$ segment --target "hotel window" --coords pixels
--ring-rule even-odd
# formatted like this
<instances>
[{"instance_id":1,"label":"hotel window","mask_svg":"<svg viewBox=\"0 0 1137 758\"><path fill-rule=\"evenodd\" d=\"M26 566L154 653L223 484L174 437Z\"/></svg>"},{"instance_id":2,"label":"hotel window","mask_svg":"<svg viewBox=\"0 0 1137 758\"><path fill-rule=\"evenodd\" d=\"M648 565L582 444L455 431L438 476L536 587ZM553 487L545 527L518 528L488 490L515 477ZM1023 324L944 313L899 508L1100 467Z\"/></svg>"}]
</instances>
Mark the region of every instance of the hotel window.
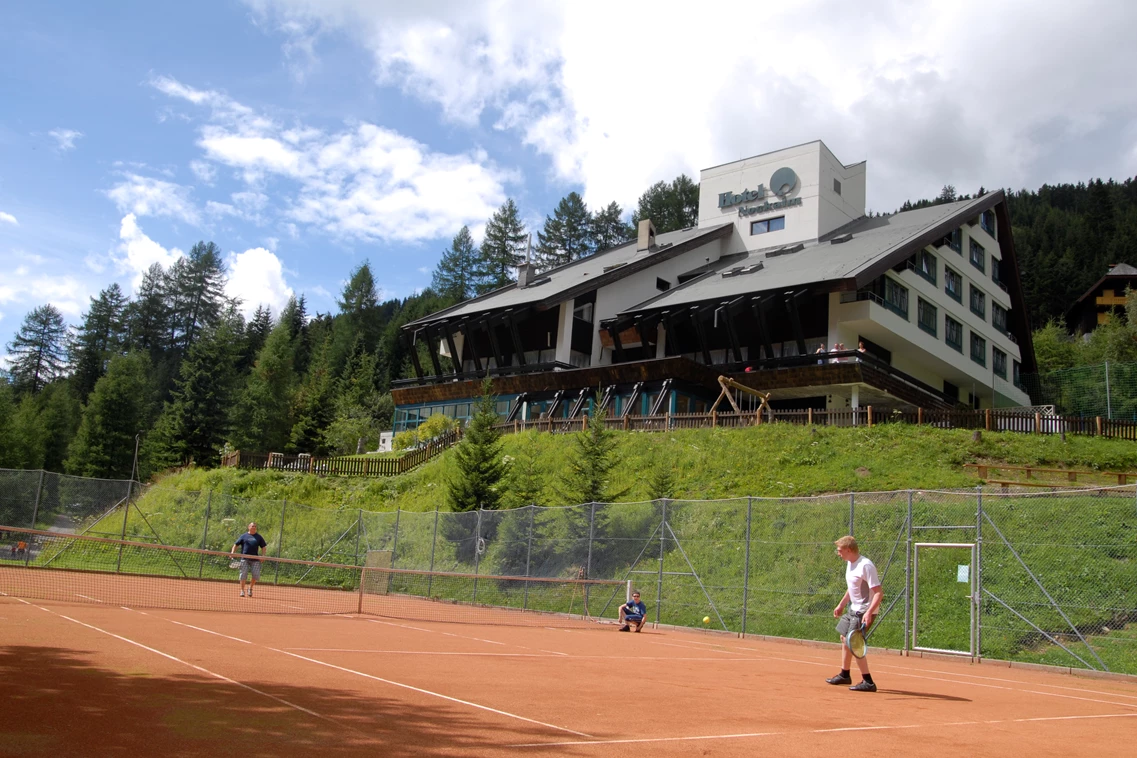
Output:
<instances>
[{"instance_id":1,"label":"hotel window","mask_svg":"<svg viewBox=\"0 0 1137 758\"><path fill-rule=\"evenodd\" d=\"M996 236L995 225L995 214L993 210L987 210L982 213L980 217L980 222L981 228L994 238Z\"/></svg>"},{"instance_id":2,"label":"hotel window","mask_svg":"<svg viewBox=\"0 0 1137 758\"><path fill-rule=\"evenodd\" d=\"M841 195L841 183L838 179L834 178L833 181L833 188L836 195Z\"/></svg>"},{"instance_id":3,"label":"hotel window","mask_svg":"<svg viewBox=\"0 0 1137 758\"><path fill-rule=\"evenodd\" d=\"M937 308L922 298L918 298L918 326L933 336L937 337L937 329L938 315Z\"/></svg>"},{"instance_id":4,"label":"hotel window","mask_svg":"<svg viewBox=\"0 0 1137 758\"><path fill-rule=\"evenodd\" d=\"M962 278L960 274L945 266L945 292L958 302L962 302Z\"/></svg>"},{"instance_id":5,"label":"hotel window","mask_svg":"<svg viewBox=\"0 0 1137 758\"><path fill-rule=\"evenodd\" d=\"M925 250L917 252L914 256L914 267L917 273L935 285L937 281L937 260L935 256Z\"/></svg>"},{"instance_id":6,"label":"hotel window","mask_svg":"<svg viewBox=\"0 0 1137 758\"><path fill-rule=\"evenodd\" d=\"M945 340L947 345L962 353L962 339L963 329L962 324L949 316L945 315Z\"/></svg>"},{"instance_id":7,"label":"hotel window","mask_svg":"<svg viewBox=\"0 0 1137 758\"><path fill-rule=\"evenodd\" d=\"M781 216L759 221L755 221L751 223L750 231L751 235L763 234L769 232L784 230L785 226L785 216Z\"/></svg>"},{"instance_id":8,"label":"hotel window","mask_svg":"<svg viewBox=\"0 0 1137 758\"><path fill-rule=\"evenodd\" d=\"M1004 334L1008 334L1007 325L1008 311L998 304L993 302L992 305L992 324L998 331Z\"/></svg>"},{"instance_id":9,"label":"hotel window","mask_svg":"<svg viewBox=\"0 0 1137 758\"><path fill-rule=\"evenodd\" d=\"M945 246L958 253L962 254L962 230L957 228L942 239L939 244L941 246Z\"/></svg>"},{"instance_id":10,"label":"hotel window","mask_svg":"<svg viewBox=\"0 0 1137 758\"><path fill-rule=\"evenodd\" d=\"M991 256L991 277L994 282L1003 289L1007 289L1003 281L1001 271L1001 259Z\"/></svg>"},{"instance_id":11,"label":"hotel window","mask_svg":"<svg viewBox=\"0 0 1137 758\"><path fill-rule=\"evenodd\" d=\"M1012 378L1013 384L1023 390L1021 375L1021 365L1019 361L1013 359L1012 364L1012 372L1013 370Z\"/></svg>"},{"instance_id":12,"label":"hotel window","mask_svg":"<svg viewBox=\"0 0 1137 758\"><path fill-rule=\"evenodd\" d=\"M986 253L984 248L973 239L970 242L970 255L969 259L972 265L982 272L985 272L986 260Z\"/></svg>"},{"instance_id":13,"label":"hotel window","mask_svg":"<svg viewBox=\"0 0 1137 758\"><path fill-rule=\"evenodd\" d=\"M993 367L993 371L995 375L1005 380L1007 377L1007 354L996 347L992 347Z\"/></svg>"},{"instance_id":14,"label":"hotel window","mask_svg":"<svg viewBox=\"0 0 1137 758\"><path fill-rule=\"evenodd\" d=\"M970 310L981 318L985 320L985 294L973 285L970 285Z\"/></svg>"},{"instance_id":15,"label":"hotel window","mask_svg":"<svg viewBox=\"0 0 1137 758\"><path fill-rule=\"evenodd\" d=\"M958 386L946 380L943 383L943 390L945 395L958 402L960 397L960 391Z\"/></svg>"},{"instance_id":16,"label":"hotel window","mask_svg":"<svg viewBox=\"0 0 1137 758\"><path fill-rule=\"evenodd\" d=\"M889 277L885 277L885 294L884 298L886 307L906 319L908 318L908 290Z\"/></svg>"},{"instance_id":17,"label":"hotel window","mask_svg":"<svg viewBox=\"0 0 1137 758\"><path fill-rule=\"evenodd\" d=\"M971 359L982 366L986 366L986 340L975 333L973 331L970 336L970 355Z\"/></svg>"}]
</instances>

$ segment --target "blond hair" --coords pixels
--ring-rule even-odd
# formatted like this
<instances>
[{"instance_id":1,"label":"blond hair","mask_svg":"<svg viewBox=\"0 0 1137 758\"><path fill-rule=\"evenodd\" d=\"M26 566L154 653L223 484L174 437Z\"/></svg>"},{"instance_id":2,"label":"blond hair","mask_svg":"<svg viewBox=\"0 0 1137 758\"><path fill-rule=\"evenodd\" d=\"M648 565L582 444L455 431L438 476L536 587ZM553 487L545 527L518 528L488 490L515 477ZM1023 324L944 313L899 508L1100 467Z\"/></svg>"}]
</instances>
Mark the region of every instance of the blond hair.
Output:
<instances>
[{"instance_id":1,"label":"blond hair","mask_svg":"<svg viewBox=\"0 0 1137 758\"><path fill-rule=\"evenodd\" d=\"M855 552L859 552L858 544L855 538L849 535L846 535L836 540L834 544L841 549L849 549Z\"/></svg>"}]
</instances>

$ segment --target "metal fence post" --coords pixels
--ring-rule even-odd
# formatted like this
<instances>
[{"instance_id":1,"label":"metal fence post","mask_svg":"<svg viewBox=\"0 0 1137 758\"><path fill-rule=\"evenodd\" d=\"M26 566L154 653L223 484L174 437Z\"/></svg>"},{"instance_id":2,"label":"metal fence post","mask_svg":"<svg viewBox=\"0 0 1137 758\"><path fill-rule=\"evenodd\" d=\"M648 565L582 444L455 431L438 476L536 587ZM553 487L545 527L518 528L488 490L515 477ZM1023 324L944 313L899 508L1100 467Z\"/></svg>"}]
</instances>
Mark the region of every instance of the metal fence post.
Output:
<instances>
[{"instance_id":1,"label":"metal fence post","mask_svg":"<svg viewBox=\"0 0 1137 758\"><path fill-rule=\"evenodd\" d=\"M976 558L974 592L975 615L974 636L974 649L976 661L982 658L981 651L982 604L982 540L983 506L982 487L977 485L976 490L977 496L976 533Z\"/></svg>"},{"instance_id":2,"label":"metal fence post","mask_svg":"<svg viewBox=\"0 0 1137 758\"><path fill-rule=\"evenodd\" d=\"M133 491L133 478L128 483L128 491L126 501L124 504L124 513L121 531L120 540L124 542L127 522ZM120 543L118 554L116 568L116 573L121 573L121 566L123 550L124 545Z\"/></svg>"},{"instance_id":3,"label":"metal fence post","mask_svg":"<svg viewBox=\"0 0 1137 758\"><path fill-rule=\"evenodd\" d=\"M212 489L207 491L207 505L204 522L202 542L201 547L203 551L208 549L208 541L209 520L211 513L211 503ZM200 555L199 568L199 578L203 577L204 559L205 555L204 552Z\"/></svg>"},{"instance_id":4,"label":"metal fence post","mask_svg":"<svg viewBox=\"0 0 1137 758\"><path fill-rule=\"evenodd\" d=\"M391 568L395 568L397 556L397 551L399 532L399 528L401 512L401 509L396 509L396 519L394 529L391 564Z\"/></svg>"},{"instance_id":5,"label":"metal fence post","mask_svg":"<svg viewBox=\"0 0 1137 758\"><path fill-rule=\"evenodd\" d=\"M741 635L745 636L747 625L748 595L748 583L750 563L750 545L752 514L752 497L748 496L747 501L746 527L745 532L744 567L742 610Z\"/></svg>"},{"instance_id":6,"label":"metal fence post","mask_svg":"<svg viewBox=\"0 0 1137 758\"><path fill-rule=\"evenodd\" d=\"M664 556L665 548L667 498L661 498L660 548L657 585L656 612L656 625L658 626L661 620L662 592Z\"/></svg>"},{"instance_id":7,"label":"metal fence post","mask_svg":"<svg viewBox=\"0 0 1137 758\"><path fill-rule=\"evenodd\" d=\"M472 602L476 602L478 578L480 562L481 548L481 541L480 530L482 514L482 508L479 506L477 513L475 539L475 565Z\"/></svg>"},{"instance_id":8,"label":"metal fence post","mask_svg":"<svg viewBox=\"0 0 1137 758\"><path fill-rule=\"evenodd\" d=\"M430 598L435 560L435 552L437 540L439 513L437 506L435 512L434 524L432 538L428 579L428 590L427 594Z\"/></svg>"},{"instance_id":9,"label":"metal fence post","mask_svg":"<svg viewBox=\"0 0 1137 758\"><path fill-rule=\"evenodd\" d=\"M1112 420L1109 373L1109 361L1104 361L1105 373L1105 385L1107 408L1107 419Z\"/></svg>"},{"instance_id":10,"label":"metal fence post","mask_svg":"<svg viewBox=\"0 0 1137 758\"><path fill-rule=\"evenodd\" d=\"M530 575L531 562L531 555L534 527L534 516L537 505L530 504L528 507L530 516L528 534L525 575L527 579ZM523 598L523 610L527 610L527 604L529 584L526 580Z\"/></svg>"},{"instance_id":11,"label":"metal fence post","mask_svg":"<svg viewBox=\"0 0 1137 758\"><path fill-rule=\"evenodd\" d=\"M355 565L359 566L359 546L362 529L362 509L358 509L357 518L357 531L355 543Z\"/></svg>"},{"instance_id":12,"label":"metal fence post","mask_svg":"<svg viewBox=\"0 0 1137 758\"><path fill-rule=\"evenodd\" d=\"M31 529L35 530L38 516L38 511L41 501L43 484L46 472L41 468L38 481L35 499L31 518L30 527Z\"/></svg>"},{"instance_id":13,"label":"metal fence post","mask_svg":"<svg viewBox=\"0 0 1137 758\"><path fill-rule=\"evenodd\" d=\"M854 535L854 525L855 503L855 492L850 492L849 497L849 529L848 533L850 536Z\"/></svg>"},{"instance_id":14,"label":"metal fence post","mask_svg":"<svg viewBox=\"0 0 1137 758\"><path fill-rule=\"evenodd\" d=\"M590 520L589 537L584 578L590 578L591 574L591 566L592 552L594 533L594 527L596 504L595 502L590 502Z\"/></svg>"},{"instance_id":15,"label":"metal fence post","mask_svg":"<svg viewBox=\"0 0 1137 758\"><path fill-rule=\"evenodd\" d=\"M908 489L907 498L907 515L906 519L907 525L905 574L904 634L904 641L903 650L906 652L910 650L911 639L910 626L910 610L912 594L912 584L911 569L912 547L913 511L913 491Z\"/></svg>"},{"instance_id":16,"label":"metal fence post","mask_svg":"<svg viewBox=\"0 0 1137 758\"><path fill-rule=\"evenodd\" d=\"M282 508L279 528L278 531L278 558L283 557L283 535L287 504L286 497L282 502ZM275 570L274 577L274 585L278 584L280 561L274 561Z\"/></svg>"}]
</instances>

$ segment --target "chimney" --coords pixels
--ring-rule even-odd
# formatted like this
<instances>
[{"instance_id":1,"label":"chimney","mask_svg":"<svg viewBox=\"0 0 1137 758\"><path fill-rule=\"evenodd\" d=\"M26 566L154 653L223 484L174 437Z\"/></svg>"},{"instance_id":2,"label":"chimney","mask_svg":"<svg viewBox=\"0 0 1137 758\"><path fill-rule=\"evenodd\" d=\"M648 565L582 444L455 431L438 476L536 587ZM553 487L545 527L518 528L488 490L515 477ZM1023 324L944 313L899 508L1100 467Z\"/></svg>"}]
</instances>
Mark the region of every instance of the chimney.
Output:
<instances>
[{"instance_id":1,"label":"chimney","mask_svg":"<svg viewBox=\"0 0 1137 758\"><path fill-rule=\"evenodd\" d=\"M525 261L517 266L517 282L519 288L525 288L529 283L534 268L531 262L531 233L527 238L527 244Z\"/></svg>"},{"instance_id":2,"label":"chimney","mask_svg":"<svg viewBox=\"0 0 1137 758\"><path fill-rule=\"evenodd\" d=\"M639 222L638 233L637 252L647 251L656 246L655 238L656 234L655 228L650 219L644 219Z\"/></svg>"}]
</instances>

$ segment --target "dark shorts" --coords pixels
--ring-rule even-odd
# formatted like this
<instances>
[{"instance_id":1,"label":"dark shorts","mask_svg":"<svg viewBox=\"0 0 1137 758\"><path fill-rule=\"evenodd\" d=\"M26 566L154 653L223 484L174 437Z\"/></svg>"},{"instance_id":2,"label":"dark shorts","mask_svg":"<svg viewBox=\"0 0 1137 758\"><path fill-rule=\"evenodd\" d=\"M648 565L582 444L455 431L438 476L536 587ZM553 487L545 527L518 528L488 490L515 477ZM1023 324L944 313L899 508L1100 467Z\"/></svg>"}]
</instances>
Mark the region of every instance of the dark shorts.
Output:
<instances>
[{"instance_id":1,"label":"dark shorts","mask_svg":"<svg viewBox=\"0 0 1137 758\"><path fill-rule=\"evenodd\" d=\"M640 621L644 618L643 615L637 614L626 614L624 618L629 621Z\"/></svg>"},{"instance_id":2,"label":"dark shorts","mask_svg":"<svg viewBox=\"0 0 1137 758\"><path fill-rule=\"evenodd\" d=\"M864 612L860 611L855 612L847 608L845 612L841 617L836 627L837 632L841 635L845 636L860 626Z\"/></svg>"}]
</instances>

